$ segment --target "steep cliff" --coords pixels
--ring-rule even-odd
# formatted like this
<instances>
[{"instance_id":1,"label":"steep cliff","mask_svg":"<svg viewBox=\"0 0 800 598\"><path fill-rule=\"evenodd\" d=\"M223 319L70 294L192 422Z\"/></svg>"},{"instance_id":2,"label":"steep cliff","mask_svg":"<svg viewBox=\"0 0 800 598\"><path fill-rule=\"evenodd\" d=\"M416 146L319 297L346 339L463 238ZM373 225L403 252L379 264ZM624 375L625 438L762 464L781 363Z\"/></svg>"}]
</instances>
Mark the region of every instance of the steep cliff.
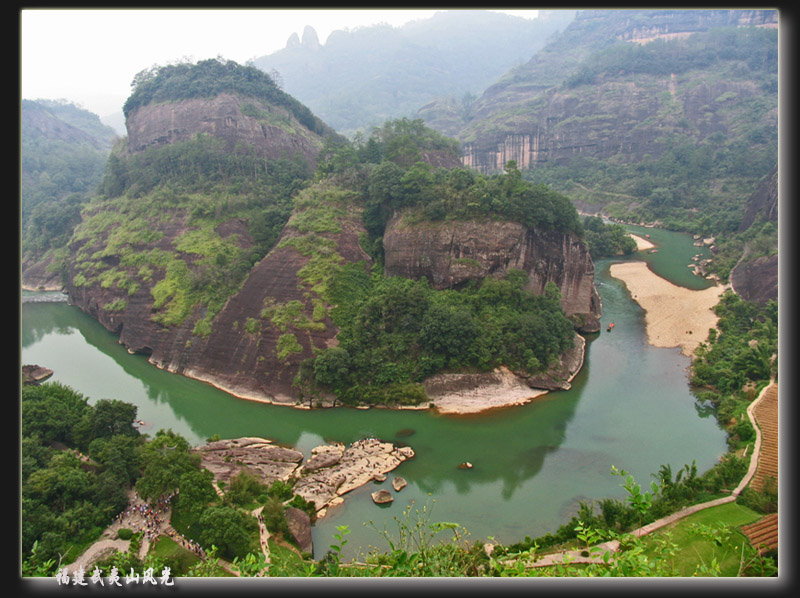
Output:
<instances>
[{"instance_id":1,"label":"steep cliff","mask_svg":"<svg viewBox=\"0 0 800 598\"><path fill-rule=\"evenodd\" d=\"M594 265L586 245L573 235L556 231L538 231L514 222L494 221L463 221L453 220L434 222L428 221L409 224L404 221L403 214L399 214L389 220L383 239L385 267L387 275L396 275L412 278L427 278L436 289L458 288L471 280L477 281L487 276L501 276L513 269L525 271L529 278L527 290L535 294L543 294L547 283L554 282L561 293L562 307L581 332L595 332L599 331L600 301L594 285Z\"/></svg>"},{"instance_id":2,"label":"steep cliff","mask_svg":"<svg viewBox=\"0 0 800 598\"><path fill-rule=\"evenodd\" d=\"M335 231L313 234L313 238L297 221L290 221L275 248L252 269L242 287L216 316L211 333L203 340L193 339L188 351L181 336L168 344L162 343L149 359L161 367L195 378L208 381L238 396L294 405L298 398L293 382L301 363L321 350L336 344L337 330L328 314L329 307L322 298L325 270L340 263L361 262L368 268L372 259L360 248L359 237L364 234L359 210L340 203L340 210L330 223L335 225Z\"/></svg>"},{"instance_id":3,"label":"steep cliff","mask_svg":"<svg viewBox=\"0 0 800 598\"><path fill-rule=\"evenodd\" d=\"M173 268L185 273L190 280L199 281L210 268L200 255L180 248L200 227L184 212L172 209L169 219L154 214L151 221L155 241L137 248L138 259L122 249L110 250L114 243L114 227L88 242L76 238L70 248L74 255L98 252L106 254L103 262L90 269L73 258L67 288L70 302L96 318L105 328L119 334L120 342L131 351L146 354L150 362L162 368L208 382L238 396L272 402L294 404L297 399L292 383L301 362L335 342L336 331L320 298L319 273L338 262L371 262L358 243L364 233L359 211L346 202L322 199L296 211L272 251L256 264L216 312L210 305L177 288L163 299ZM253 246L244 219L232 218L216 226L213 235L217 242L227 241L245 252ZM338 206L310 243L303 213L333 202ZM157 265L144 256L171 254L169 262ZM172 316L178 308L186 308L182 318Z\"/></svg>"},{"instance_id":4,"label":"steep cliff","mask_svg":"<svg viewBox=\"0 0 800 598\"><path fill-rule=\"evenodd\" d=\"M771 222L777 224L778 220L778 212L779 202L778 185L779 179L777 165L764 179L748 200L745 206L745 212L741 224L739 228L739 232L744 232L749 228L758 220L765 222Z\"/></svg>"},{"instance_id":5,"label":"steep cliff","mask_svg":"<svg viewBox=\"0 0 800 598\"><path fill-rule=\"evenodd\" d=\"M529 180L542 181L593 211L632 221L659 221L671 227L691 230L698 217L708 216L707 228L716 233L731 229L730 214L777 163L778 131L778 10L592 10L580 12L564 32L525 64L510 71L471 105L469 116L456 131L451 107L428 105L418 114L436 128L437 123L462 142L463 164L482 173L499 172L512 159ZM718 209L723 204L732 206L729 211Z\"/></svg>"},{"instance_id":6,"label":"steep cliff","mask_svg":"<svg viewBox=\"0 0 800 598\"><path fill-rule=\"evenodd\" d=\"M130 351L145 354L157 366L210 382L239 395L258 399L288 401L297 364L336 336L324 307L304 276L324 246L328 260L369 260L359 246L360 213L339 206L338 194L322 184L302 191L326 136L336 135L295 100L280 91L268 77L255 68L208 60L198 64L163 67L137 76L137 87L125 106L129 136L115 148L107 168L102 193L87 205L69 243L69 256L65 264L69 301L113 331ZM316 219L321 237L311 251L302 242L309 213L322 206L326 220ZM287 223L294 204L294 220Z\"/></svg>"},{"instance_id":7,"label":"steep cliff","mask_svg":"<svg viewBox=\"0 0 800 598\"><path fill-rule=\"evenodd\" d=\"M745 243L742 258L732 270L730 274L730 282L733 289L744 299L764 305L770 300L778 301L779 266L777 230L779 202L778 189L778 173L776 167L762 182L748 200L740 229L747 236L754 240ZM760 234L754 235L747 230L754 226Z\"/></svg>"},{"instance_id":8,"label":"steep cliff","mask_svg":"<svg viewBox=\"0 0 800 598\"><path fill-rule=\"evenodd\" d=\"M310 162L327 129L286 97L275 95L271 81L263 80L265 89L245 87L253 71L203 63L198 72L166 69L144 79L126 104L130 137L112 152L101 194L86 206L69 245L70 256L66 265L69 300L111 330L130 351L144 354L158 367L213 384L239 397L284 404L313 403L333 398L352 404L418 404L426 399L420 381L443 368L493 368L504 364L532 374L550 368L555 380L565 379L561 365L575 362L574 330L596 330L599 305L593 286L593 264L579 233L577 214L567 199L522 180L517 169L489 181L455 165L456 144L413 120L385 124L357 152L337 138L326 144L315 180L293 160L282 160L293 148ZM494 318L479 315L447 294L410 279L395 285L393 250L419 252L438 263L433 272L404 269L403 276L437 278L436 288L454 288L468 279L455 265L471 261L484 265L470 275L474 280L520 268L530 276L527 290L517 275L482 286L481 309L494 310L503 300L514 303ZM430 229L422 219L398 237L399 226L391 224L383 236L383 219L402 204L426 212L430 203L453 214L501 213L526 225L482 219L449 232L450 246L431 244ZM378 228L390 255L384 278L372 271L372 253L379 256ZM220 82L215 74L234 77L223 91L183 85L194 77L213 88ZM455 342L440 346L444 333L472 349L452 355ZM567 318L546 286L551 281L558 287ZM492 320L492 329L483 331L475 321ZM177 77L178 92L161 80ZM272 117L283 119L283 127L266 123Z\"/></svg>"},{"instance_id":9,"label":"steep cliff","mask_svg":"<svg viewBox=\"0 0 800 598\"><path fill-rule=\"evenodd\" d=\"M128 145L131 152L141 152L149 148L189 140L198 135L207 134L224 141L228 150L233 151L240 143L266 159L289 158L299 155L313 166L323 143L322 136L311 131L299 123L288 109L236 94L223 93L211 98L191 98L176 102L149 104L138 108L127 117Z\"/></svg>"}]
</instances>

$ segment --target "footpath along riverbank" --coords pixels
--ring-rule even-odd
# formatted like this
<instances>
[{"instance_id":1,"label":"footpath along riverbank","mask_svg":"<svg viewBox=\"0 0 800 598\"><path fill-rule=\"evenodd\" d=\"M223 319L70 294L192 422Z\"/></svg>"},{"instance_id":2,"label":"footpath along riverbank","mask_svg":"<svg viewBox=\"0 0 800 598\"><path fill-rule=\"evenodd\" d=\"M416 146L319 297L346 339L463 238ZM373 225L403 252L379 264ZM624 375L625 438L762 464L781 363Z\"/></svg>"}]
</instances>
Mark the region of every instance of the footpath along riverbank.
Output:
<instances>
[{"instance_id":1,"label":"footpath along riverbank","mask_svg":"<svg viewBox=\"0 0 800 598\"><path fill-rule=\"evenodd\" d=\"M756 438L748 470L738 486L727 496L687 507L670 515L630 532L629 534L640 538L672 524L696 512L729 503L734 502L751 482L759 469L762 450L763 439L760 422L756 419L755 414L759 406L771 393L777 394L778 385L774 381L763 389L757 398L752 402L747 411L748 416L756 432ZM566 563L599 563L604 562L604 553L611 552L610 559L619 547L619 542L615 540L594 547L589 556L585 556L586 549L559 552L543 555L527 566L532 567L549 566ZM777 401L774 401L774 409L777 410ZM777 539L774 546L777 548Z\"/></svg>"}]
</instances>

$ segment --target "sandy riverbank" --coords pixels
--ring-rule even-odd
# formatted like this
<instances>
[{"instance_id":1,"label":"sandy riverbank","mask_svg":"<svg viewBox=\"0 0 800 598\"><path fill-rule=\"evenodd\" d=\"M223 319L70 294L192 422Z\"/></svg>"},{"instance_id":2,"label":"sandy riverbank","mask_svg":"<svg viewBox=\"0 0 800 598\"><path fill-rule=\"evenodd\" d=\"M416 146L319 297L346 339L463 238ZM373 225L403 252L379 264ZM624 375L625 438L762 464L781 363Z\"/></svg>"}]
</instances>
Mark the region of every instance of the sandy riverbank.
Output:
<instances>
[{"instance_id":1,"label":"sandy riverbank","mask_svg":"<svg viewBox=\"0 0 800 598\"><path fill-rule=\"evenodd\" d=\"M532 388L506 368L502 367L491 373L474 375L456 374L440 374L427 381L426 389L436 410L442 414L455 414L460 415L480 413L492 409L526 404L549 391ZM433 389L434 383L442 388Z\"/></svg>"},{"instance_id":2,"label":"sandy riverbank","mask_svg":"<svg viewBox=\"0 0 800 598\"><path fill-rule=\"evenodd\" d=\"M654 346L670 348L678 346L685 355L691 356L699 344L707 339L708 329L716 327L718 318L711 309L719 302L720 296L726 288L719 284L704 290L692 290L677 286L653 273L644 262L625 262L610 265L610 275L624 282L632 296L646 312L645 318L648 342Z\"/></svg>"},{"instance_id":3,"label":"sandy riverbank","mask_svg":"<svg viewBox=\"0 0 800 598\"><path fill-rule=\"evenodd\" d=\"M637 245L637 251L642 251L651 249L657 247L652 242L645 238L635 234L629 233L629 236L634 239Z\"/></svg>"}]
</instances>

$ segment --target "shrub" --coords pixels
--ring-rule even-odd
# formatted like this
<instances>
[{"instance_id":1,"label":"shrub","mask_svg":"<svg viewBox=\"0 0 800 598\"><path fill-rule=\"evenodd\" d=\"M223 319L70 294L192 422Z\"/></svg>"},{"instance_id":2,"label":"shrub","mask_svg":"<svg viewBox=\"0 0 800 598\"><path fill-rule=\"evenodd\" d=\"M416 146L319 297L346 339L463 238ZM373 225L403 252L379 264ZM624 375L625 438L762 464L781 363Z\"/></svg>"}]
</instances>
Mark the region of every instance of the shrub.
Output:
<instances>
[{"instance_id":1,"label":"shrub","mask_svg":"<svg viewBox=\"0 0 800 598\"><path fill-rule=\"evenodd\" d=\"M118 537L123 540L129 540L131 539L133 535L133 531L127 528L120 528L117 533Z\"/></svg>"}]
</instances>

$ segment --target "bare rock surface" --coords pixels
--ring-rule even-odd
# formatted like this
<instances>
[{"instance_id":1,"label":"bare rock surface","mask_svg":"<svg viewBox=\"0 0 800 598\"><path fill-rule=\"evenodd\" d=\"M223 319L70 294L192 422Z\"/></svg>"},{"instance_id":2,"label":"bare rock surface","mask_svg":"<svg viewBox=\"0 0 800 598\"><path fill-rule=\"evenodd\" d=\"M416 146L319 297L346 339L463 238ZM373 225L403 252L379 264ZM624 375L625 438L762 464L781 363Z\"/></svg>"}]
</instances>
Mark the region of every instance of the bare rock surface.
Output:
<instances>
[{"instance_id":1,"label":"bare rock surface","mask_svg":"<svg viewBox=\"0 0 800 598\"><path fill-rule=\"evenodd\" d=\"M425 380L423 385L437 412L448 414L465 414L482 412L494 408L524 404L545 393L545 390L531 388L524 379L502 366L492 372L480 373L456 373L438 374Z\"/></svg>"},{"instance_id":2,"label":"bare rock surface","mask_svg":"<svg viewBox=\"0 0 800 598\"><path fill-rule=\"evenodd\" d=\"M302 552L313 553L313 547L310 518L307 513L300 509L293 507L286 508L285 514L289 530L296 542L299 548Z\"/></svg>"},{"instance_id":3,"label":"bare rock surface","mask_svg":"<svg viewBox=\"0 0 800 598\"><path fill-rule=\"evenodd\" d=\"M376 504L385 504L389 503L393 501L393 496L389 491L385 489L381 489L370 494L373 500Z\"/></svg>"},{"instance_id":4,"label":"bare rock surface","mask_svg":"<svg viewBox=\"0 0 800 598\"><path fill-rule=\"evenodd\" d=\"M335 499L373 480L376 474L384 474L393 470L405 460L414 456L413 448L407 447L396 447L392 444L372 437L354 442L347 447L341 446L341 456L336 462L327 467L314 467L310 471L306 465L301 470L293 491L308 501L314 501L317 512L334 503ZM330 447L318 447L309 462L314 466L316 457L320 454L334 452Z\"/></svg>"},{"instance_id":5,"label":"bare rock surface","mask_svg":"<svg viewBox=\"0 0 800 598\"><path fill-rule=\"evenodd\" d=\"M37 384L47 379L53 375L53 371L47 368L37 365L22 365L22 373L23 383L28 384Z\"/></svg>"},{"instance_id":6,"label":"bare rock surface","mask_svg":"<svg viewBox=\"0 0 800 598\"><path fill-rule=\"evenodd\" d=\"M303 460L303 454L298 451L280 446L267 439L249 437L212 442L194 450L201 455L201 466L213 473L216 482L226 482L243 470L247 470L258 475L264 483L270 483L276 480L286 481L293 476Z\"/></svg>"},{"instance_id":7,"label":"bare rock surface","mask_svg":"<svg viewBox=\"0 0 800 598\"><path fill-rule=\"evenodd\" d=\"M287 109L251 98L242 97L236 94L223 93L211 98L191 98L176 102L154 103L139 107L127 119L126 124L131 152L140 152L152 147L185 141L202 134L211 135L224 141L232 151L239 142L266 157L273 159L300 154L313 165L322 146L322 137L312 132L298 122Z\"/></svg>"},{"instance_id":8,"label":"bare rock surface","mask_svg":"<svg viewBox=\"0 0 800 598\"><path fill-rule=\"evenodd\" d=\"M562 307L567 315L580 322L578 329L584 332L598 332L599 326L598 319L601 313L599 296L594 286L594 263L584 242L573 235L556 231L534 230L516 222L454 220L418 222L409 222L402 211L391 218L387 224L383 239L386 274L416 279L426 277L435 289L459 288L469 281L482 279L488 276L503 276L511 269L523 270L530 278L526 290L538 295L543 294L546 285L551 282L559 288Z\"/></svg>"},{"instance_id":9,"label":"bare rock surface","mask_svg":"<svg viewBox=\"0 0 800 598\"><path fill-rule=\"evenodd\" d=\"M280 446L267 439L255 437L240 438L214 441L193 450L201 456L201 466L213 473L215 482L227 482L241 471L246 470L258 475L263 483L270 484L276 480L294 482L294 493L314 504L319 516L324 515L324 510L341 502L341 496L374 480L377 475L383 477L415 453L409 446L396 447L391 443L374 438L361 439L347 446L340 444L321 445L312 449L310 458L304 460L303 454L296 450Z\"/></svg>"}]
</instances>

